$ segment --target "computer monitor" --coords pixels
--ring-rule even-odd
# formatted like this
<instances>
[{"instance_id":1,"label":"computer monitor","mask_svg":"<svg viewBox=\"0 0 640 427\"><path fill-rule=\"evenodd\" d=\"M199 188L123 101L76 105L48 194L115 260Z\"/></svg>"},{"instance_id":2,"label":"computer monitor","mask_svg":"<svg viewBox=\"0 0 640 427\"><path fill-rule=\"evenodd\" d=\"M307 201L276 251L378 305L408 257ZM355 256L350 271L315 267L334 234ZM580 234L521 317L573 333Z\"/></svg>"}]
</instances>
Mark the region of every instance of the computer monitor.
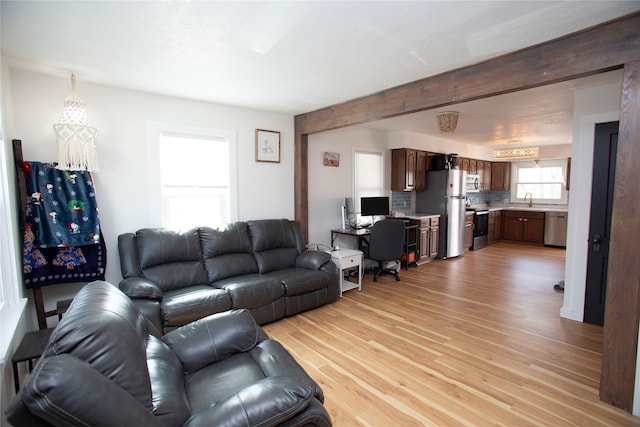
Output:
<instances>
[{"instance_id":1,"label":"computer monitor","mask_svg":"<svg viewBox=\"0 0 640 427\"><path fill-rule=\"evenodd\" d=\"M385 216L389 215L389 197L361 197L361 209L360 216Z\"/></svg>"}]
</instances>

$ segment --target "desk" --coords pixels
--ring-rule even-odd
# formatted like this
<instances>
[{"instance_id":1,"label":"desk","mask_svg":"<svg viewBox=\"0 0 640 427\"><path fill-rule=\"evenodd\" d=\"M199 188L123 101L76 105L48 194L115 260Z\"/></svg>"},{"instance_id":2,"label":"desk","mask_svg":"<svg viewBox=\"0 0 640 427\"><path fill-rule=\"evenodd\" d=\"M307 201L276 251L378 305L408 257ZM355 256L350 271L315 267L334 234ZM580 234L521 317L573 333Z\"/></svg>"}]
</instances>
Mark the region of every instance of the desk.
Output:
<instances>
[{"instance_id":1,"label":"desk","mask_svg":"<svg viewBox=\"0 0 640 427\"><path fill-rule=\"evenodd\" d=\"M360 243L361 239L366 240L366 237L370 236L371 232L369 228L361 228L357 229L349 228L344 229L331 229L331 247L334 248L334 242L337 235L345 235L354 237L358 237Z\"/></svg>"},{"instance_id":2,"label":"desk","mask_svg":"<svg viewBox=\"0 0 640 427\"><path fill-rule=\"evenodd\" d=\"M419 230L417 225L410 225L409 223L405 223L405 241L404 246L405 260L401 262L403 263L406 270L409 265L417 266L417 250L419 235ZM358 238L358 248L364 248L363 242L368 244L367 239L371 234L371 228L361 228L359 229L347 228L345 229L331 229L331 247L334 248L334 241L338 235L344 235ZM410 254L413 253L414 260L410 260Z\"/></svg>"}]
</instances>

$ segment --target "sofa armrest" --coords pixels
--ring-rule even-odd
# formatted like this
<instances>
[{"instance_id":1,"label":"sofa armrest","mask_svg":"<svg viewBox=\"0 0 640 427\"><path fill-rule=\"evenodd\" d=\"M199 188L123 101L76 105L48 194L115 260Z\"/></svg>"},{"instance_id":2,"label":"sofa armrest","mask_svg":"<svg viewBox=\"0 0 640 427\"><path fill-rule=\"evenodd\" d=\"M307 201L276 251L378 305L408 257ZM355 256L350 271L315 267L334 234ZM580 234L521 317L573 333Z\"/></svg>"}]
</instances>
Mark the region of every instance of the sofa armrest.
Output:
<instances>
[{"instance_id":1,"label":"sofa armrest","mask_svg":"<svg viewBox=\"0 0 640 427\"><path fill-rule=\"evenodd\" d=\"M7 412L7 419L13 425L40 425L35 417L54 425L87 425L99 427L106 427L116 425L157 426L159 421L144 405L110 379L100 373L89 364L68 354L63 354L41 359L24 387L16 397Z\"/></svg>"},{"instance_id":2,"label":"sofa armrest","mask_svg":"<svg viewBox=\"0 0 640 427\"><path fill-rule=\"evenodd\" d=\"M331 261L331 255L327 253L322 251L312 250L305 250L297 256L296 261L296 268L304 268L312 270L317 270L321 268L324 264Z\"/></svg>"},{"instance_id":3,"label":"sofa armrest","mask_svg":"<svg viewBox=\"0 0 640 427\"><path fill-rule=\"evenodd\" d=\"M255 347L258 342L264 339L264 333L246 309L228 311L211 315L183 326L168 333L164 336L164 340L182 362L184 370L188 373L194 372L203 367L224 359L233 354L250 350Z\"/></svg>"},{"instance_id":4,"label":"sofa armrest","mask_svg":"<svg viewBox=\"0 0 640 427\"><path fill-rule=\"evenodd\" d=\"M187 427L214 426L221 427L252 426L270 426L279 425L304 410L310 403L313 398L313 387L309 385L300 385L295 376L280 376L265 378L245 388L225 399L192 416L183 426Z\"/></svg>"},{"instance_id":5,"label":"sofa armrest","mask_svg":"<svg viewBox=\"0 0 640 427\"><path fill-rule=\"evenodd\" d=\"M148 280L141 278L126 278L119 283L119 289L132 299L149 299L161 301L163 296L163 291L158 285Z\"/></svg>"}]
</instances>

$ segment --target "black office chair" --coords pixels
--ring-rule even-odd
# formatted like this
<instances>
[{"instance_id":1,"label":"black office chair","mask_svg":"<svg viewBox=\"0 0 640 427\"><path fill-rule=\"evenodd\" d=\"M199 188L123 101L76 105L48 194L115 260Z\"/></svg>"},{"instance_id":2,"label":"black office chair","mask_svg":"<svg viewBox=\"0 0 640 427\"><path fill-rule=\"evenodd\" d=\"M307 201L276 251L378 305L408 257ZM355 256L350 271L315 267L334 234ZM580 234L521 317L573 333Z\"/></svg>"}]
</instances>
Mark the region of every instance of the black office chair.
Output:
<instances>
[{"instance_id":1,"label":"black office chair","mask_svg":"<svg viewBox=\"0 0 640 427\"><path fill-rule=\"evenodd\" d=\"M374 282L376 282L378 277L382 274L392 274L396 279L396 281L400 281L398 274L399 268L384 268L384 262L397 261L401 258L403 253L405 237L405 226L404 221L396 219L385 219L375 223L371 229L371 233L368 244L362 248L365 258L370 260L377 261L378 265L375 269Z\"/></svg>"}]
</instances>

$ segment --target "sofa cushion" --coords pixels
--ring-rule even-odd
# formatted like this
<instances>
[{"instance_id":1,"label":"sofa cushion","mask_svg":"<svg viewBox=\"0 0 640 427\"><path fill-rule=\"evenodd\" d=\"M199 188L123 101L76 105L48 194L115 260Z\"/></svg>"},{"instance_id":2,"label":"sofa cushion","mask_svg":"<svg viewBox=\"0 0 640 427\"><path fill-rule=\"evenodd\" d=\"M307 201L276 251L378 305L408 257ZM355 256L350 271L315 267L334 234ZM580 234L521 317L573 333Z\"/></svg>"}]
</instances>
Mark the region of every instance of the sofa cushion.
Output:
<instances>
[{"instance_id":1,"label":"sofa cushion","mask_svg":"<svg viewBox=\"0 0 640 427\"><path fill-rule=\"evenodd\" d=\"M230 295L223 290L206 285L197 285L165 292L161 305L163 319L165 327L178 327L211 314L228 310L232 308L231 299Z\"/></svg>"},{"instance_id":2,"label":"sofa cushion","mask_svg":"<svg viewBox=\"0 0 640 427\"><path fill-rule=\"evenodd\" d=\"M212 286L225 290L231 298L232 308L242 308L251 309L264 306L284 296L284 289L281 283L273 277L257 274L248 274L213 282Z\"/></svg>"},{"instance_id":3,"label":"sofa cushion","mask_svg":"<svg viewBox=\"0 0 640 427\"><path fill-rule=\"evenodd\" d=\"M246 222L237 222L228 225L225 229L217 230L207 227L201 227L200 234L203 254L209 283L231 277L258 272L258 267L252 254L250 240Z\"/></svg>"},{"instance_id":4,"label":"sofa cushion","mask_svg":"<svg viewBox=\"0 0 640 427\"><path fill-rule=\"evenodd\" d=\"M257 220L247 221L253 251L258 252L272 249L285 248L296 248L296 239L290 221L286 219L268 219L266 220Z\"/></svg>"},{"instance_id":5,"label":"sofa cushion","mask_svg":"<svg viewBox=\"0 0 640 427\"><path fill-rule=\"evenodd\" d=\"M55 329L45 350L44 357L68 353L79 359L86 361L96 370L114 382L130 394L148 410L152 410L150 378L148 374L145 343L149 332L147 321L134 304L132 300L114 286L104 281L97 281L84 286L76 295L69 309Z\"/></svg>"},{"instance_id":6,"label":"sofa cushion","mask_svg":"<svg viewBox=\"0 0 640 427\"><path fill-rule=\"evenodd\" d=\"M290 296L306 293L326 288L329 282L329 277L324 271L318 270L311 270L295 268L288 269L280 270L265 274L275 278L283 284L285 295Z\"/></svg>"},{"instance_id":7,"label":"sofa cushion","mask_svg":"<svg viewBox=\"0 0 640 427\"><path fill-rule=\"evenodd\" d=\"M206 427L210 426L225 427L247 426L258 427L276 426L286 421L306 408L310 403L313 396L313 386L297 384L295 377L274 377L272 378L265 378L239 391L195 414L184 425L190 427Z\"/></svg>"},{"instance_id":8,"label":"sofa cushion","mask_svg":"<svg viewBox=\"0 0 640 427\"><path fill-rule=\"evenodd\" d=\"M233 310L222 313L214 314L174 330L164 336L164 340L182 362L185 372L191 373L208 365L222 360L233 354L247 351L253 348L262 337L259 333L259 328L255 321L247 310Z\"/></svg>"},{"instance_id":9,"label":"sofa cushion","mask_svg":"<svg viewBox=\"0 0 640 427\"><path fill-rule=\"evenodd\" d=\"M260 273L267 273L272 271L294 267L296 262L296 258L299 253L298 243L296 238L296 234L291 221L284 219L277 220L263 220L247 221L248 226L255 258Z\"/></svg>"},{"instance_id":10,"label":"sofa cushion","mask_svg":"<svg viewBox=\"0 0 640 427\"><path fill-rule=\"evenodd\" d=\"M205 270L198 229L189 230L181 233L162 229L141 229L136 234L136 240L142 273L144 277L154 282L164 291L194 285L207 284L207 275Z\"/></svg>"},{"instance_id":11,"label":"sofa cushion","mask_svg":"<svg viewBox=\"0 0 640 427\"><path fill-rule=\"evenodd\" d=\"M227 225L224 229L213 229L209 227L200 227L200 236L203 254L205 258L213 257L226 254L237 253L251 253L251 242L249 237L247 224L244 222L236 222Z\"/></svg>"}]
</instances>

